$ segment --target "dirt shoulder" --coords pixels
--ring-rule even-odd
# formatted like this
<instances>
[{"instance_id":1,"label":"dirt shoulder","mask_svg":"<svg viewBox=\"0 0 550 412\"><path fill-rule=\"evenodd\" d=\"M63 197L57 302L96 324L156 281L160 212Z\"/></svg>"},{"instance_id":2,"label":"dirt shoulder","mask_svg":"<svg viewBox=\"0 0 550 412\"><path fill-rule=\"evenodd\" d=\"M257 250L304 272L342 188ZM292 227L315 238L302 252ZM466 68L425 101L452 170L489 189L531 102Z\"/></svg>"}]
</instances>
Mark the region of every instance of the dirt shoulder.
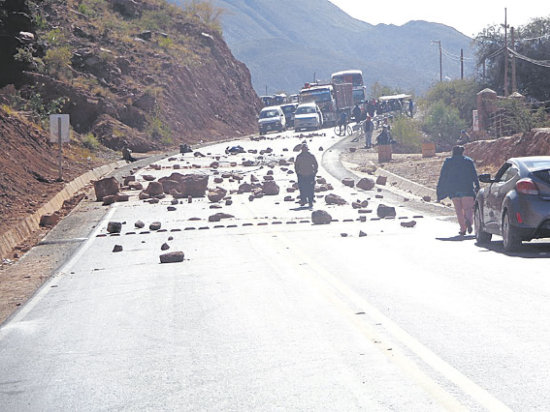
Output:
<instances>
[{"instance_id":1,"label":"dirt shoulder","mask_svg":"<svg viewBox=\"0 0 550 412\"><path fill-rule=\"evenodd\" d=\"M436 188L441 168L444 161L449 155L449 153L437 153L435 157L423 158L421 154L393 154L390 162L378 163L378 155L375 149L371 149L357 148L355 151L342 153L342 160L347 163L353 164L352 170L365 173L374 169L372 167L381 168L402 177L432 189Z\"/></svg>"}]
</instances>

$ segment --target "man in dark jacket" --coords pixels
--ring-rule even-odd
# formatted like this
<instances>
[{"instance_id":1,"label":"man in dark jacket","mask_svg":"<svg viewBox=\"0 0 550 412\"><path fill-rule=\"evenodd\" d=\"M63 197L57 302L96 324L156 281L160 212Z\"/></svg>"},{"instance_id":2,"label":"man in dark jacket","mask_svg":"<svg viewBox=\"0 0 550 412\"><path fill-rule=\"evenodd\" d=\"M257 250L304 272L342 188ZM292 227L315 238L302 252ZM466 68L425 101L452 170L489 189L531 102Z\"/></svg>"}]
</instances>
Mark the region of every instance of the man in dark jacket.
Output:
<instances>
[{"instance_id":1,"label":"man in dark jacket","mask_svg":"<svg viewBox=\"0 0 550 412\"><path fill-rule=\"evenodd\" d=\"M462 236L472 232L472 222L473 218L475 193L479 190L479 182L473 159L463 155L464 150L464 146L455 146L452 150L452 156L446 159L442 167L437 187L437 198L439 202L446 197L450 197L455 208L460 227L460 235Z\"/></svg>"},{"instance_id":2,"label":"man in dark jacket","mask_svg":"<svg viewBox=\"0 0 550 412\"><path fill-rule=\"evenodd\" d=\"M303 143L301 152L297 157L295 161L295 171L297 175L300 194L300 203L302 206L309 202L309 207L313 207L315 179L318 169L318 164L314 155L309 152L307 144Z\"/></svg>"},{"instance_id":3,"label":"man in dark jacket","mask_svg":"<svg viewBox=\"0 0 550 412\"><path fill-rule=\"evenodd\" d=\"M372 137L374 129L374 123L373 123L370 115L367 115L366 119L364 123L365 139L365 148L369 148L373 146Z\"/></svg>"}]
</instances>

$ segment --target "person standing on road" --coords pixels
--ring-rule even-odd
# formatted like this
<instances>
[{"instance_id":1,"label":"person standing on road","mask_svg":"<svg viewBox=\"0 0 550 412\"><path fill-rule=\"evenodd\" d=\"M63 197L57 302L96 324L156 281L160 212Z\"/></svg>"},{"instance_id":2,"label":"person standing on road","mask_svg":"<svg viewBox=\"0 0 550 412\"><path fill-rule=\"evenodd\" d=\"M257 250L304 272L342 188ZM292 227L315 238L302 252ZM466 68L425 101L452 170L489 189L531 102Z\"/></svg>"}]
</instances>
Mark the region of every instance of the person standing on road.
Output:
<instances>
[{"instance_id":1,"label":"person standing on road","mask_svg":"<svg viewBox=\"0 0 550 412\"><path fill-rule=\"evenodd\" d=\"M315 179L318 169L318 164L314 155L309 152L307 144L303 143L301 152L297 157L295 161L295 171L297 175L300 194L300 205L303 206L308 202L310 208L313 207Z\"/></svg>"},{"instance_id":2,"label":"person standing on road","mask_svg":"<svg viewBox=\"0 0 550 412\"><path fill-rule=\"evenodd\" d=\"M463 155L464 150L464 146L454 146L452 150L452 156L446 159L442 167L437 187L437 198L438 202L447 197L451 198L455 209L460 228L459 235L463 236L467 233L472 233L472 226L475 194L479 189L480 186L475 165L472 159Z\"/></svg>"},{"instance_id":3,"label":"person standing on road","mask_svg":"<svg viewBox=\"0 0 550 412\"><path fill-rule=\"evenodd\" d=\"M359 106L359 105L356 104L352 112L353 117L355 122L358 123L361 121L362 116L362 112Z\"/></svg>"},{"instance_id":4,"label":"person standing on road","mask_svg":"<svg viewBox=\"0 0 550 412\"><path fill-rule=\"evenodd\" d=\"M373 146L372 137L374 129L374 123L373 123L370 115L367 115L366 119L364 123L365 137L365 148L369 148Z\"/></svg>"},{"instance_id":5,"label":"person standing on road","mask_svg":"<svg viewBox=\"0 0 550 412\"><path fill-rule=\"evenodd\" d=\"M338 123L339 129L339 134L341 135L346 133L347 121L347 115L345 111L341 111L339 117Z\"/></svg>"}]
</instances>

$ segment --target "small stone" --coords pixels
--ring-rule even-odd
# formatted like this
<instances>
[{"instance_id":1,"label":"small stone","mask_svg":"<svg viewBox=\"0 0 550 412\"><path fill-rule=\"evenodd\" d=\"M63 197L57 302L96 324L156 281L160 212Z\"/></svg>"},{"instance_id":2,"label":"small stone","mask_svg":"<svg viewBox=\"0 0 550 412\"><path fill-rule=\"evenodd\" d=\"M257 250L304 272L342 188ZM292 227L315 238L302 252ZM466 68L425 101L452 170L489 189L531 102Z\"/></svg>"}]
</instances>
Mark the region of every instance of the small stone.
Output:
<instances>
[{"instance_id":1,"label":"small stone","mask_svg":"<svg viewBox=\"0 0 550 412\"><path fill-rule=\"evenodd\" d=\"M149 225L149 229L155 231L159 230L161 227L161 223L159 222L154 222Z\"/></svg>"},{"instance_id":2,"label":"small stone","mask_svg":"<svg viewBox=\"0 0 550 412\"><path fill-rule=\"evenodd\" d=\"M169 211L175 211L177 210L176 207L172 206L168 206L167 209Z\"/></svg>"},{"instance_id":3,"label":"small stone","mask_svg":"<svg viewBox=\"0 0 550 412\"><path fill-rule=\"evenodd\" d=\"M385 186L387 182L387 177L385 176L378 176L376 180L376 184L379 185Z\"/></svg>"},{"instance_id":4,"label":"small stone","mask_svg":"<svg viewBox=\"0 0 550 412\"><path fill-rule=\"evenodd\" d=\"M416 221L414 220L410 220L412 221L401 222L401 225L402 227L411 228L415 227L416 223Z\"/></svg>"},{"instance_id":5,"label":"small stone","mask_svg":"<svg viewBox=\"0 0 550 412\"><path fill-rule=\"evenodd\" d=\"M359 237L364 237L368 235L364 232L362 231L361 231L359 233Z\"/></svg>"},{"instance_id":6,"label":"small stone","mask_svg":"<svg viewBox=\"0 0 550 412\"><path fill-rule=\"evenodd\" d=\"M323 210L317 210L312 212L312 217L311 215L312 223L315 224L330 224L332 220L332 216L327 212Z\"/></svg>"},{"instance_id":7,"label":"small stone","mask_svg":"<svg viewBox=\"0 0 550 412\"><path fill-rule=\"evenodd\" d=\"M124 250L123 249L122 245L115 245L112 251L114 253L120 252Z\"/></svg>"},{"instance_id":8,"label":"small stone","mask_svg":"<svg viewBox=\"0 0 550 412\"><path fill-rule=\"evenodd\" d=\"M355 185L355 180L351 178L345 178L341 181L345 186L350 187L354 187Z\"/></svg>"},{"instance_id":9,"label":"small stone","mask_svg":"<svg viewBox=\"0 0 550 412\"><path fill-rule=\"evenodd\" d=\"M365 178L360 179L357 183L356 186L357 187L364 190L372 190L375 186L375 182L373 179L365 177Z\"/></svg>"},{"instance_id":10,"label":"small stone","mask_svg":"<svg viewBox=\"0 0 550 412\"><path fill-rule=\"evenodd\" d=\"M391 217L395 217L396 215L396 211L394 207L387 206L382 204L380 204L377 209L377 213L378 217L382 218Z\"/></svg>"},{"instance_id":11,"label":"small stone","mask_svg":"<svg viewBox=\"0 0 550 412\"><path fill-rule=\"evenodd\" d=\"M145 224L143 221L139 220L135 222L134 226L137 228L142 228L146 225Z\"/></svg>"},{"instance_id":12,"label":"small stone","mask_svg":"<svg viewBox=\"0 0 550 412\"><path fill-rule=\"evenodd\" d=\"M348 234L346 233L340 233L340 236L343 237L348 237Z\"/></svg>"},{"instance_id":13,"label":"small stone","mask_svg":"<svg viewBox=\"0 0 550 412\"><path fill-rule=\"evenodd\" d=\"M107 232L110 233L119 233L121 232L122 224L123 223L119 222L112 221L108 223L107 228Z\"/></svg>"},{"instance_id":14,"label":"small stone","mask_svg":"<svg viewBox=\"0 0 550 412\"><path fill-rule=\"evenodd\" d=\"M431 196L427 195L426 195L422 197L422 200L426 202L431 202Z\"/></svg>"},{"instance_id":15,"label":"small stone","mask_svg":"<svg viewBox=\"0 0 550 412\"><path fill-rule=\"evenodd\" d=\"M170 252L163 254L160 255L160 263L174 263L183 262L184 258L184 252L180 251L176 251L174 252Z\"/></svg>"},{"instance_id":16,"label":"small stone","mask_svg":"<svg viewBox=\"0 0 550 412\"><path fill-rule=\"evenodd\" d=\"M170 247L167 243L163 243L161 246L161 250L164 251L170 249Z\"/></svg>"}]
</instances>

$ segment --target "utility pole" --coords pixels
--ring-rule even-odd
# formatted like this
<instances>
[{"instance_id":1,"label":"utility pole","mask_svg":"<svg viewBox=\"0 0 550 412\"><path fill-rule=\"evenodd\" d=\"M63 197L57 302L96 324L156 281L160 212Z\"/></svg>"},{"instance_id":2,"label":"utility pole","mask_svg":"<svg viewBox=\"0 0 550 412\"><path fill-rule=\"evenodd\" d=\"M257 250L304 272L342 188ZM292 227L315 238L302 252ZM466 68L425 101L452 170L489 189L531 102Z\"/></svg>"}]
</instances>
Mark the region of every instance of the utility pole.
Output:
<instances>
[{"instance_id":1,"label":"utility pole","mask_svg":"<svg viewBox=\"0 0 550 412\"><path fill-rule=\"evenodd\" d=\"M461 66L461 80L465 79L464 78L464 53L462 48L461 50L460 60Z\"/></svg>"},{"instance_id":2,"label":"utility pole","mask_svg":"<svg viewBox=\"0 0 550 412\"><path fill-rule=\"evenodd\" d=\"M504 91L504 95L506 98L509 94L508 89L508 39L507 34L508 30L507 19L507 8L505 8L504 36Z\"/></svg>"},{"instance_id":3,"label":"utility pole","mask_svg":"<svg viewBox=\"0 0 550 412\"><path fill-rule=\"evenodd\" d=\"M512 59L512 93L513 93L517 92L517 88L516 67L516 63L515 54L512 53L511 59ZM511 48L514 52L515 50L515 34L514 27L511 27Z\"/></svg>"},{"instance_id":4,"label":"utility pole","mask_svg":"<svg viewBox=\"0 0 550 412\"><path fill-rule=\"evenodd\" d=\"M441 83L443 79L442 68L442 48L441 41L439 40L437 41L432 41L432 43L437 43L439 47L439 53L440 71L440 81Z\"/></svg>"}]
</instances>

